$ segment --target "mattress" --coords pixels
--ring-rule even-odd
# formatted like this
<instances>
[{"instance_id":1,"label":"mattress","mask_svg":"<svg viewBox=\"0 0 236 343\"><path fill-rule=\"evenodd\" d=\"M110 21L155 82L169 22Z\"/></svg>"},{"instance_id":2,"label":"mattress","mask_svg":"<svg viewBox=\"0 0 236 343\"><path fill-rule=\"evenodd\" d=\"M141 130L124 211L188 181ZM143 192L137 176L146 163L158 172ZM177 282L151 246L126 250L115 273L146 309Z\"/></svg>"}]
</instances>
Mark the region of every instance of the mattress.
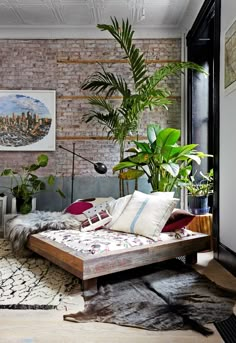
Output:
<instances>
[{"instance_id":1,"label":"mattress","mask_svg":"<svg viewBox=\"0 0 236 343\"><path fill-rule=\"evenodd\" d=\"M63 230L53 231L53 230L41 232L40 235L57 243L62 244L68 248L72 249L80 255L97 255L130 248L135 247L141 247L150 246L159 242L166 242L176 240L176 238L181 239L181 238L193 235L193 233L187 229L175 230L177 232L161 233L157 242L143 236L133 234L118 232L107 229L101 229L87 232L83 232L76 230Z\"/></svg>"}]
</instances>

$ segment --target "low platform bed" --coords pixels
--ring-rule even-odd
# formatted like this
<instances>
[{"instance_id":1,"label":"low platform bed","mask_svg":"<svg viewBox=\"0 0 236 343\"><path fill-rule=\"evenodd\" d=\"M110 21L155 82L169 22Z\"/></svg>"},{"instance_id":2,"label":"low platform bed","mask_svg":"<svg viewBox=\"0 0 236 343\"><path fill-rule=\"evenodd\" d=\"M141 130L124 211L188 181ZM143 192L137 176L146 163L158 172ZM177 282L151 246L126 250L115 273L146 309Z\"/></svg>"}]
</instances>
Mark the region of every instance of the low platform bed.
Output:
<instances>
[{"instance_id":1,"label":"low platform bed","mask_svg":"<svg viewBox=\"0 0 236 343\"><path fill-rule=\"evenodd\" d=\"M134 268L159 262L181 256L186 256L186 263L196 263L197 252L210 249L210 236L199 233L193 233L192 235L178 239L173 239L170 241L161 241L156 243L146 244L139 246L134 246L127 248L123 248L113 251L108 251L90 254L81 252L70 247L62 242L58 243L41 233L30 235L27 245L29 249L42 256L81 279L83 284L84 294L87 296L96 293L97 279L100 276Z\"/></svg>"}]
</instances>

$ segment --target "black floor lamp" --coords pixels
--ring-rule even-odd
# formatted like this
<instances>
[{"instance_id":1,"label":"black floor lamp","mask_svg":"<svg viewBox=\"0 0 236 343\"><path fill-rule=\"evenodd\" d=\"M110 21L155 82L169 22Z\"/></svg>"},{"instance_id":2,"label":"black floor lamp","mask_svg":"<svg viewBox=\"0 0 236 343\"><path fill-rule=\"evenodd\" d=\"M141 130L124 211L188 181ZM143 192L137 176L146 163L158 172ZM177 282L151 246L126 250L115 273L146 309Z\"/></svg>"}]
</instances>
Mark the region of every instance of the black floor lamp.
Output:
<instances>
[{"instance_id":1,"label":"black floor lamp","mask_svg":"<svg viewBox=\"0 0 236 343\"><path fill-rule=\"evenodd\" d=\"M73 202L73 197L74 179L74 165L75 161L74 160L74 156L77 156L90 163L94 165L94 168L96 172L100 174L104 174L107 172L107 168L106 165L100 162L97 162L95 163L88 159L84 157L79 154L75 153L75 143L73 143L73 150L70 150L66 148L61 145L59 145L59 149L60 148L64 150L73 154L72 164L72 168L71 185L71 202Z\"/></svg>"}]
</instances>

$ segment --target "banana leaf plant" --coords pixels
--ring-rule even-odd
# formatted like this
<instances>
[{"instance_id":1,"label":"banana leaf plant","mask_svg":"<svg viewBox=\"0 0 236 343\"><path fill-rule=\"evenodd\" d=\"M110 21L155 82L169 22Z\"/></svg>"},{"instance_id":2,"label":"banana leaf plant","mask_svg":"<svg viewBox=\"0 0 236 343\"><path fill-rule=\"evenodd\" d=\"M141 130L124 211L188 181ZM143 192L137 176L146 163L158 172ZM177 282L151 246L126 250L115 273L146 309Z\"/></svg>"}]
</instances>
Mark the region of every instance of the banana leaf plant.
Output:
<instances>
[{"instance_id":1,"label":"banana leaf plant","mask_svg":"<svg viewBox=\"0 0 236 343\"><path fill-rule=\"evenodd\" d=\"M22 166L20 172L9 168L3 170L0 175L3 176L7 176L11 177L11 183L10 187L2 187L9 189L9 192L16 198L18 211L23 214L30 213L32 204L31 206L32 197L36 194L42 191L46 190L46 185L53 186L55 182L55 176L51 175L44 178L44 180L40 179L35 173L36 170L46 167L48 163L48 156L44 154L40 154L37 158L36 162L26 166ZM56 191L60 196L65 197L65 195L59 187Z\"/></svg>"},{"instance_id":2,"label":"banana leaf plant","mask_svg":"<svg viewBox=\"0 0 236 343\"><path fill-rule=\"evenodd\" d=\"M180 130L172 128L166 128L162 129L158 124L150 124L147 128L147 134L148 142L144 142L134 141L135 147L129 149L126 151L134 154L132 154L113 167L113 172L120 171L119 177L125 180L129 180L138 178L146 174L149 183L151 184L153 191L162 191L166 192L173 191L180 186L181 179L185 179L190 176L193 161L200 165L202 158L209 157L210 155L197 151L196 148L198 144L179 145L180 134Z\"/></svg>"},{"instance_id":3,"label":"banana leaf plant","mask_svg":"<svg viewBox=\"0 0 236 343\"><path fill-rule=\"evenodd\" d=\"M152 110L160 106L165 108L172 103L171 94L170 90L159 84L165 79L172 75L178 74L185 69L193 69L206 74L205 70L200 66L194 63L188 62L184 62L168 63L160 68L156 69L153 74L149 74L146 61L143 54L135 45L133 41L134 31L128 20L122 20L121 25L114 16L109 24L100 24L96 26L102 31L107 31L117 41L124 53L124 59L129 63L129 75L125 78L121 75L117 75L111 72L107 71L101 65L101 70L94 73L85 80L81 86L82 90L90 90L95 94L89 98L89 104L96 107L82 117L86 122L95 121L99 122L107 131L108 137L112 137L120 146L120 160L124 159L125 140L129 135L137 133L139 126L141 116L145 109ZM120 101L115 101L110 97L120 95Z\"/></svg>"}]
</instances>

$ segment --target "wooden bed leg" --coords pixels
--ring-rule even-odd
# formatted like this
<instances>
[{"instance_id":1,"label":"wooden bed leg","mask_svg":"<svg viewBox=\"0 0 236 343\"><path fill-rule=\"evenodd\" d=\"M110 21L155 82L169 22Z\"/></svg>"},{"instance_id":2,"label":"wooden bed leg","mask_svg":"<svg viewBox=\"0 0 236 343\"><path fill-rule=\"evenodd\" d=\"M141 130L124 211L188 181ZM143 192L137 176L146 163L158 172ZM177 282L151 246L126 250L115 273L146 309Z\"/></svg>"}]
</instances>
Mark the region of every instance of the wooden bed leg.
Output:
<instances>
[{"instance_id":1,"label":"wooden bed leg","mask_svg":"<svg viewBox=\"0 0 236 343\"><path fill-rule=\"evenodd\" d=\"M186 255L186 264L192 264L192 265L197 263L197 252L195 252L188 255Z\"/></svg>"},{"instance_id":2,"label":"wooden bed leg","mask_svg":"<svg viewBox=\"0 0 236 343\"><path fill-rule=\"evenodd\" d=\"M82 281L82 286L83 294L85 297L89 297L95 295L97 292L97 278L91 278L93 279L83 280Z\"/></svg>"}]
</instances>

